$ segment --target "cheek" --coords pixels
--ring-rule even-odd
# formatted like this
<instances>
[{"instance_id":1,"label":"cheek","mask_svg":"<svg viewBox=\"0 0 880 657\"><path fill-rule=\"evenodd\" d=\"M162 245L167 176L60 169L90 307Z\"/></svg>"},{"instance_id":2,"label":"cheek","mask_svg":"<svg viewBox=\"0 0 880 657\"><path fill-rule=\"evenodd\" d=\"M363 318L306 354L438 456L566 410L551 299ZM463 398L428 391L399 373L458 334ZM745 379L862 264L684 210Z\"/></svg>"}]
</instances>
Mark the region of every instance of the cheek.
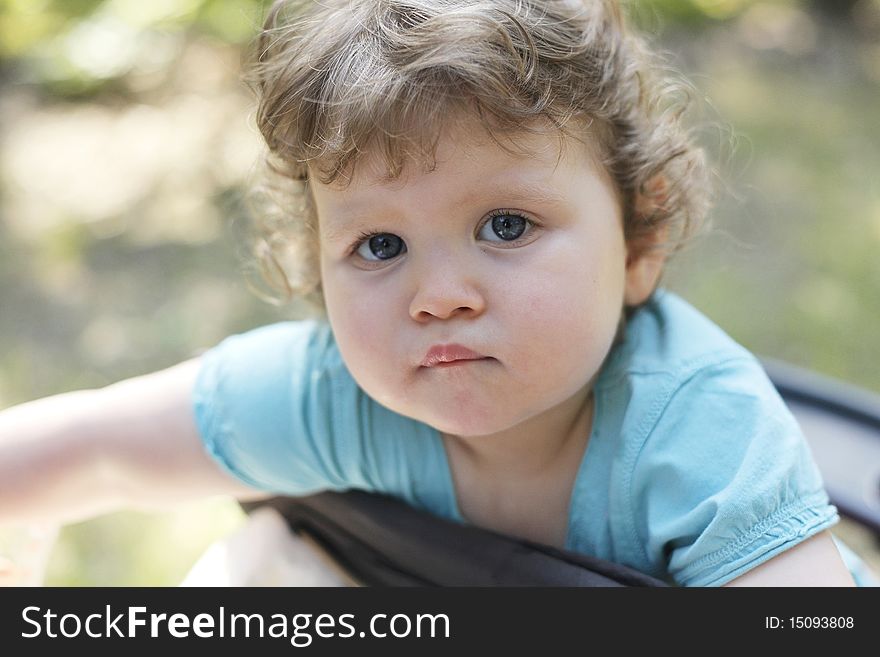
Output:
<instances>
[{"instance_id":1,"label":"cheek","mask_svg":"<svg viewBox=\"0 0 880 657\"><path fill-rule=\"evenodd\" d=\"M377 381L381 384L382 373L387 371L399 343L400 320L395 310L395 300L381 290L374 289L364 290L354 282L337 275L332 271L323 270L322 277L325 302L328 317L340 352L352 376L364 389L375 390Z\"/></svg>"},{"instance_id":2,"label":"cheek","mask_svg":"<svg viewBox=\"0 0 880 657\"><path fill-rule=\"evenodd\" d=\"M345 357L350 352L370 351L370 346L381 341L384 325L382 318L390 313L390 309L384 308L373 299L357 294L351 288L344 285L325 285L324 290L328 316L338 344Z\"/></svg>"},{"instance_id":3,"label":"cheek","mask_svg":"<svg viewBox=\"0 0 880 657\"><path fill-rule=\"evenodd\" d=\"M595 247L578 248L573 244L562 243L549 250L533 266L523 269L518 286L526 291L524 301L528 304L527 312L537 320L542 320L550 326L556 323L578 325L598 323L609 318L608 310L622 305L624 282L624 272L623 255L609 244L606 248Z\"/></svg>"},{"instance_id":4,"label":"cheek","mask_svg":"<svg viewBox=\"0 0 880 657\"><path fill-rule=\"evenodd\" d=\"M528 345L528 366L538 371L546 371L549 376L573 376L587 369L597 369L609 350L616 331L623 302L624 278L624 256L616 244L605 242L605 248L576 248L569 243L561 243L550 256L542 255L539 266L529 269L533 275L521 277L516 286L522 290L519 304L511 304L508 322L519 327L520 336Z\"/></svg>"}]
</instances>

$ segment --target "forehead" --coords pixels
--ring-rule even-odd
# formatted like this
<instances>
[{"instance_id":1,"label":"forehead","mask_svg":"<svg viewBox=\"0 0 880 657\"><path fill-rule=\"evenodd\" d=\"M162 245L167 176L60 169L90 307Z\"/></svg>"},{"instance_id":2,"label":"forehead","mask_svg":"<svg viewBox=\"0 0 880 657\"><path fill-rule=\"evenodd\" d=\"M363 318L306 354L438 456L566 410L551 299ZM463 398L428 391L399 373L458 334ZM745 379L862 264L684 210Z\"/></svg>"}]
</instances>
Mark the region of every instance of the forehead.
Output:
<instances>
[{"instance_id":1,"label":"forehead","mask_svg":"<svg viewBox=\"0 0 880 657\"><path fill-rule=\"evenodd\" d=\"M493 137L481 126L473 122L448 126L440 133L430 162L414 157L408 159L400 176L391 179L385 159L376 151L364 153L348 176L326 185L310 174L309 182L316 204L322 237L331 237L344 230L353 220L385 215L394 210L396 202L418 204L429 202L451 208L479 201L483 197L501 194L511 200L531 200L543 203L564 202L566 194L585 176L608 178L599 161L599 147L596 140L582 130L580 139L566 136L556 129L550 128Z\"/></svg>"}]
</instances>

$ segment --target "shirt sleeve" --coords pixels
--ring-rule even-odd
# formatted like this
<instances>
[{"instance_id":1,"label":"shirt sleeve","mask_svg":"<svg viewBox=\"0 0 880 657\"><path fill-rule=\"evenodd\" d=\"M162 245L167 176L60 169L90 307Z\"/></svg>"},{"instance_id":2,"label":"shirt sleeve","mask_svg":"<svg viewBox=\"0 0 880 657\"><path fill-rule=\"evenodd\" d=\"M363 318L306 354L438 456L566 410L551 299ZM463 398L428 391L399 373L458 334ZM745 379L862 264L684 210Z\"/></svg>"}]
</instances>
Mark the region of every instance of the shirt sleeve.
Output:
<instances>
[{"instance_id":1,"label":"shirt sleeve","mask_svg":"<svg viewBox=\"0 0 880 657\"><path fill-rule=\"evenodd\" d=\"M634 528L646 550L646 559L683 586L719 586L838 522L837 509L829 503L820 475L801 430L756 359L739 357L695 371L676 389L640 449L632 470L630 505Z\"/></svg>"},{"instance_id":2,"label":"shirt sleeve","mask_svg":"<svg viewBox=\"0 0 880 657\"><path fill-rule=\"evenodd\" d=\"M318 435L331 436L337 427L324 410L332 398L333 387L344 388L345 384L324 363L328 344L321 326L318 322L288 322L271 325L228 338L204 354L193 393L193 404L198 428L207 452L232 475L255 488L294 495L306 494L320 490L344 488L348 477L345 451L354 448L357 442L351 435L333 450L329 440L316 440Z\"/></svg>"}]
</instances>

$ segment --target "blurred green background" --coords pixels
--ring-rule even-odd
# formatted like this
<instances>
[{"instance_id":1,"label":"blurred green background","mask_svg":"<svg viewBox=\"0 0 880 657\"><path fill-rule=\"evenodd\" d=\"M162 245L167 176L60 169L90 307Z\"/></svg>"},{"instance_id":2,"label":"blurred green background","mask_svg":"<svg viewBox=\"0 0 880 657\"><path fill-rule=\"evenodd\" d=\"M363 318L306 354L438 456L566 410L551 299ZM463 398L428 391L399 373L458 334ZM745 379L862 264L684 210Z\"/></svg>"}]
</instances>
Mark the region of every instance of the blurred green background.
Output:
<instances>
[{"instance_id":1,"label":"blurred green background","mask_svg":"<svg viewBox=\"0 0 880 657\"><path fill-rule=\"evenodd\" d=\"M211 346L226 335L280 319L301 316L301 307L274 307L258 299L246 282L242 236L249 220L241 200L250 183L259 145L252 119L252 100L239 79L243 49L256 32L267 3L249 0L0 0L0 407L76 388L95 387L171 365ZM714 231L676 258L667 272L667 286L681 293L748 348L880 392L880 293L880 84L880 1L651 0L631 3L634 15L698 88L700 137L716 160L723 193L713 214ZM123 512L65 527L52 556L47 583L54 585L177 585L209 543L240 526L244 518L234 501L218 498L165 513ZM876 559L870 539L844 527L862 553Z\"/></svg>"}]
</instances>

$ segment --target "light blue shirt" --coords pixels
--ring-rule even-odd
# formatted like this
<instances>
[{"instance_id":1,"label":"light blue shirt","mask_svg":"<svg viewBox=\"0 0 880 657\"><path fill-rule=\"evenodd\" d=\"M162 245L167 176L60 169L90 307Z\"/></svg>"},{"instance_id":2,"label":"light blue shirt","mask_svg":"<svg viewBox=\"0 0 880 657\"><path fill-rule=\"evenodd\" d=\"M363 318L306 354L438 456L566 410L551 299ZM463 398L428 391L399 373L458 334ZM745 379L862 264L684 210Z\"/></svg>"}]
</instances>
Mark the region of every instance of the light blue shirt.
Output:
<instances>
[{"instance_id":1,"label":"light blue shirt","mask_svg":"<svg viewBox=\"0 0 880 657\"><path fill-rule=\"evenodd\" d=\"M801 431L755 357L680 297L662 288L628 323L625 339L609 353L596 383L593 427L571 496L566 543L567 549L622 563L681 586L721 585L839 521ZM342 360L328 324L315 321L277 323L229 338L205 354L194 392L195 417L207 451L231 474L253 487L287 495L354 488L390 494L446 518L462 522L441 435L432 427L384 408L357 386Z\"/></svg>"}]
</instances>

